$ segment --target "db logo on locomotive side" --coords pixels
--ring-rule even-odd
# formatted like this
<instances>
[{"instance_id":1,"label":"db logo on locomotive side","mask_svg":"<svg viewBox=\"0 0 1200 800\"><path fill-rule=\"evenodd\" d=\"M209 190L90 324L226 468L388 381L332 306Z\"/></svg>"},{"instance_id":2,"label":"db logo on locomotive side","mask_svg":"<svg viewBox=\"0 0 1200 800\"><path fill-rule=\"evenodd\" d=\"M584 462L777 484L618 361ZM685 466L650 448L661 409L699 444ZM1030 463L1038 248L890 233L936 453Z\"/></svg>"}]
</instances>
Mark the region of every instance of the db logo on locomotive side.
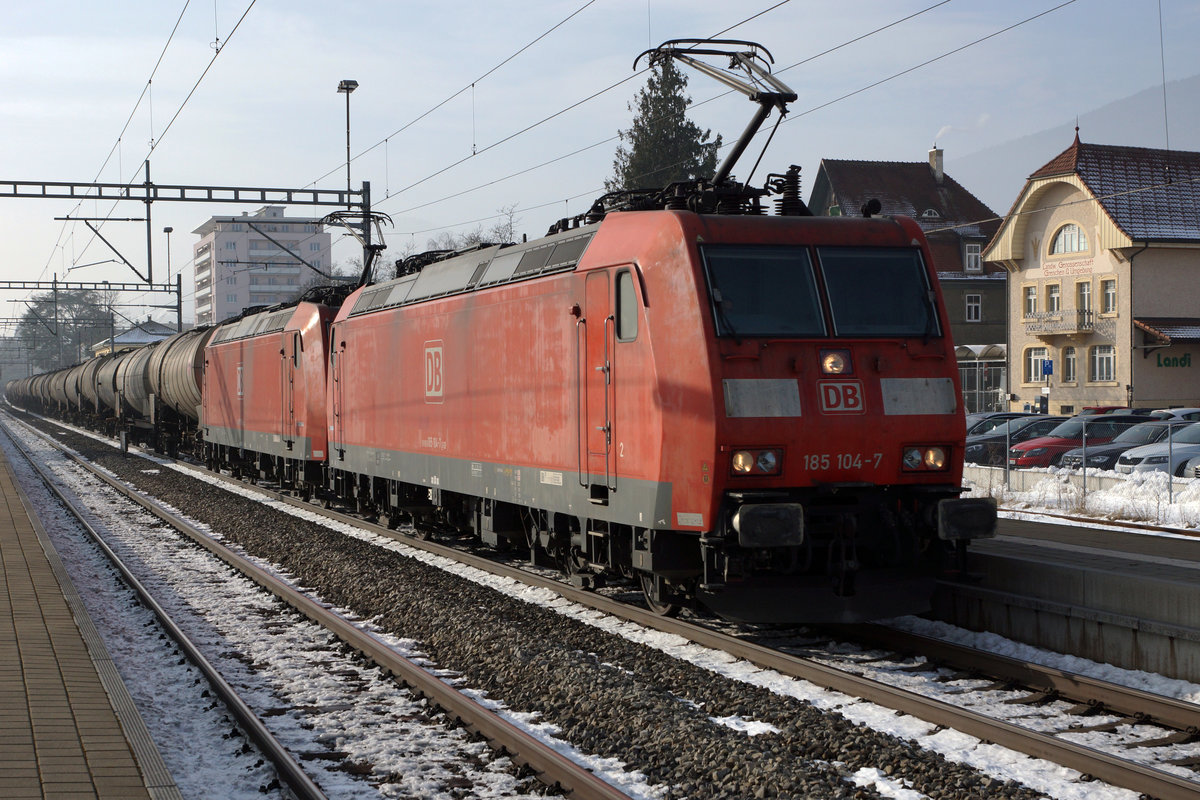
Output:
<instances>
[{"instance_id":1,"label":"db logo on locomotive side","mask_svg":"<svg viewBox=\"0 0 1200 800\"><path fill-rule=\"evenodd\" d=\"M441 339L425 343L424 356L425 390L425 397L427 402L442 402L444 389L442 363L443 348Z\"/></svg>"},{"instance_id":2,"label":"db logo on locomotive side","mask_svg":"<svg viewBox=\"0 0 1200 800\"><path fill-rule=\"evenodd\" d=\"M826 413L849 414L861 414L865 412L862 381L851 380L849 381L830 381L818 383L821 410Z\"/></svg>"}]
</instances>

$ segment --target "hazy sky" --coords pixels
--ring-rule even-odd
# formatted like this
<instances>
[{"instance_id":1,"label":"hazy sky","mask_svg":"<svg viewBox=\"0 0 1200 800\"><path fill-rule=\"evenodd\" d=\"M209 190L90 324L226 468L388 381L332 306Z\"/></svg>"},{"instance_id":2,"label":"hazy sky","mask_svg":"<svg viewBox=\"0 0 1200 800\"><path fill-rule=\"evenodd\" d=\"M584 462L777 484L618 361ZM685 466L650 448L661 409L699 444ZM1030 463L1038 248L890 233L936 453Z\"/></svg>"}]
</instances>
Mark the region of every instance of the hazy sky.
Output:
<instances>
[{"instance_id":1,"label":"hazy sky","mask_svg":"<svg viewBox=\"0 0 1200 800\"><path fill-rule=\"evenodd\" d=\"M1075 117L1136 92L1200 74L1200 4L1192 0L882 0L733 3L704 0L582 0L507 2L383 2L88 0L5 1L0 33L0 181L141 182L146 157L156 184L345 188L345 96L335 91L341 78L360 82L350 101L354 188L369 179L376 209L392 216L387 260L443 231L491 226L498 208L516 205L517 232L540 237L553 220L583 212L611 173L617 131L630 123L629 103L645 79L631 68L638 53L667 39L720 35L760 42L775 55L777 74L799 94L753 180L799 163L807 199L821 157L922 162L934 141L945 150L946 170L953 175L957 158L1060 125L1063 139L1042 161L1069 145ZM137 280L127 267L114 263L82 266L114 257L82 224L54 221L63 215L142 217L143 204L0 198L1 280ZM239 214L256 206L157 202L153 206L154 279L163 280L167 262L165 226L170 225L172 271L184 270L186 318L190 318L192 230L213 214ZM688 73L696 122L731 143L745 127L754 106L701 74ZM1164 147L1200 150L1200 131L1167 127L1173 111L1169 92L1165 112L1130 121L1123 144ZM145 223L108 222L101 231L144 273ZM998 184L967 187L999 211L1008 208L1025 173ZM26 292L2 292L6 317L19 316ZM335 238L335 260L358 254L352 240ZM754 144L734 173L743 180L762 144Z\"/></svg>"}]
</instances>

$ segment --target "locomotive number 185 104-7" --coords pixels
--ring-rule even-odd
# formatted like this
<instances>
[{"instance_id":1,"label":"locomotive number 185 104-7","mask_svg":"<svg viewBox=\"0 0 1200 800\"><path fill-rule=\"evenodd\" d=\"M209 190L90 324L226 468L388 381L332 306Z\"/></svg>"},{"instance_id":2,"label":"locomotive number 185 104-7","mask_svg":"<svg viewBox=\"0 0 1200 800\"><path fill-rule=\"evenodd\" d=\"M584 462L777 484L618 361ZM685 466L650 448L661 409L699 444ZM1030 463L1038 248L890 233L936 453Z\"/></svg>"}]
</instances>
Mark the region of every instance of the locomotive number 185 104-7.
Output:
<instances>
[{"instance_id":1,"label":"locomotive number 185 104-7","mask_svg":"<svg viewBox=\"0 0 1200 800\"><path fill-rule=\"evenodd\" d=\"M802 456L804 468L809 471L827 470L832 468L841 469L861 469L865 467L869 469L878 469L882 459L882 453L863 454L859 453L838 453L834 454L806 454Z\"/></svg>"}]
</instances>

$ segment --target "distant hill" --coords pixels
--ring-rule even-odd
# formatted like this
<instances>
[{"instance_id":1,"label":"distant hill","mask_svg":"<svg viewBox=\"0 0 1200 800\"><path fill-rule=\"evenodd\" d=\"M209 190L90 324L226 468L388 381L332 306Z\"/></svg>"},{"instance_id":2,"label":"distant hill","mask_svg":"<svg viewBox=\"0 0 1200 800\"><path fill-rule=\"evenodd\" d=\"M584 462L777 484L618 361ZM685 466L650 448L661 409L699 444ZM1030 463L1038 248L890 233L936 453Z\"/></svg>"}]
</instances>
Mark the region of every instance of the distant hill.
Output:
<instances>
[{"instance_id":1,"label":"distant hill","mask_svg":"<svg viewBox=\"0 0 1200 800\"><path fill-rule=\"evenodd\" d=\"M946 171L999 214L1005 213L1012 205L1028 176L1068 147L1074 139L1076 122L1073 116L1054 126L1033 134L956 158L952 162L947 152ZM1160 148L1165 147L1162 86L1154 86L1079 116L1080 140L1092 143ZM1200 75L1166 83L1170 129L1171 149L1200 151Z\"/></svg>"}]
</instances>

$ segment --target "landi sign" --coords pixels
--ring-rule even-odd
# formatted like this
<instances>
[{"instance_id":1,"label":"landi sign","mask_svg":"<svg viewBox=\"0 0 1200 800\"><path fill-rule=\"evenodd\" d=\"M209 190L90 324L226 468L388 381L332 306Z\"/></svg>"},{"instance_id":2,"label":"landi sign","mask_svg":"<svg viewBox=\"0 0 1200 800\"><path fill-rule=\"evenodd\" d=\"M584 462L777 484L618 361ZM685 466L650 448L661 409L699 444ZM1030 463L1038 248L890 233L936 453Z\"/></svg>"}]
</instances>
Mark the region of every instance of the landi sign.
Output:
<instances>
[{"instance_id":1,"label":"landi sign","mask_svg":"<svg viewBox=\"0 0 1200 800\"><path fill-rule=\"evenodd\" d=\"M1179 356L1165 356L1161 353L1156 353L1156 366L1161 367L1188 367L1192 366L1190 353Z\"/></svg>"}]
</instances>

